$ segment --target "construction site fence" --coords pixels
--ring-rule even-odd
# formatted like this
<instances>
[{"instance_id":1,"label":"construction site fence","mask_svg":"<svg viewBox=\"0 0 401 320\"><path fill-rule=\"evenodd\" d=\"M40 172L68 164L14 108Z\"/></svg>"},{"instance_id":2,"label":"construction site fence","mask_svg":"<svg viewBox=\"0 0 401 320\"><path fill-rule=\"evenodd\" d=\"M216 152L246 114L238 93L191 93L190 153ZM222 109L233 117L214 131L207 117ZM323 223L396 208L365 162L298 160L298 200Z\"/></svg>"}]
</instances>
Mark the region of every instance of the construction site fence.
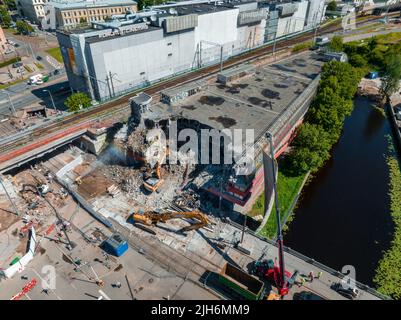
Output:
<instances>
[{"instance_id":1,"label":"construction site fence","mask_svg":"<svg viewBox=\"0 0 401 320\"><path fill-rule=\"evenodd\" d=\"M345 277L345 275L339 271L333 269L319 262L288 247L284 246L284 251L314 266L323 270L328 273L341 279ZM381 299L386 300L391 300L391 298L385 295L366 285L355 280L355 285L359 288ZM246 227L245 232L273 246L277 247L276 241L269 239L258 234ZM243 226L229 219L230 224L238 229L243 230Z\"/></svg>"}]
</instances>

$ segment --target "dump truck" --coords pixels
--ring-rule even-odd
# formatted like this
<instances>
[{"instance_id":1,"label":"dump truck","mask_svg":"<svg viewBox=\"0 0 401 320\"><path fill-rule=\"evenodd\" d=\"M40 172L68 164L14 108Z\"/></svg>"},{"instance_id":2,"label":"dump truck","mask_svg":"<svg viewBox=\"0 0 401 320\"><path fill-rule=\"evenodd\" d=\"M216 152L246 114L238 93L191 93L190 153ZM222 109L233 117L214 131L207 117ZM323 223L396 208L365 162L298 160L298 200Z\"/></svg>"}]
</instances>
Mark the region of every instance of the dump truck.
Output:
<instances>
[{"instance_id":1,"label":"dump truck","mask_svg":"<svg viewBox=\"0 0 401 320\"><path fill-rule=\"evenodd\" d=\"M234 292L240 299L251 300L256 300L263 299L265 290L264 289L264 283L258 279L252 276L240 269L228 263L227 262L219 274L219 283L229 290Z\"/></svg>"}]
</instances>

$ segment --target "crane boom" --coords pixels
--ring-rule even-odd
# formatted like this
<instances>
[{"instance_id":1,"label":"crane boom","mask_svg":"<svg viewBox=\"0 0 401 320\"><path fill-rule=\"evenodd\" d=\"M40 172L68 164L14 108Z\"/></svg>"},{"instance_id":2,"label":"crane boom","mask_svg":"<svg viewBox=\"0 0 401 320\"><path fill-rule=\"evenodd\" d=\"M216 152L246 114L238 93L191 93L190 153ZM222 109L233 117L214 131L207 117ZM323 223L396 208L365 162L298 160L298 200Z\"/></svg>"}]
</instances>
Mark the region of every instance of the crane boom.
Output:
<instances>
[{"instance_id":1,"label":"crane boom","mask_svg":"<svg viewBox=\"0 0 401 320\"><path fill-rule=\"evenodd\" d=\"M269 132L268 138L269 136L271 158L273 162L272 168L273 172L273 186L275 201L275 207L277 223L277 241L278 247L279 269L280 270L279 275L278 283L281 296L288 294L288 288L285 277L285 266L283 248L283 242L281 222L279 203L278 196L276 181L276 169L274 161L275 157L274 156L273 137Z\"/></svg>"}]
</instances>

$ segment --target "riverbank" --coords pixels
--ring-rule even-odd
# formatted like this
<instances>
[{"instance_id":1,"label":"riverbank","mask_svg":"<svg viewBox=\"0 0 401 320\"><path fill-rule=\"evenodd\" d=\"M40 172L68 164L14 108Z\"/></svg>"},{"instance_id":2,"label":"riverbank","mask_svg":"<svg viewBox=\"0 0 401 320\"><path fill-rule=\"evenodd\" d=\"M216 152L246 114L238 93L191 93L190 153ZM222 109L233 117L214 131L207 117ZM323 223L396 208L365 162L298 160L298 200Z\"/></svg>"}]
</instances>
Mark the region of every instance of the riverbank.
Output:
<instances>
[{"instance_id":1,"label":"riverbank","mask_svg":"<svg viewBox=\"0 0 401 320\"><path fill-rule=\"evenodd\" d=\"M387 162L389 169L390 180L389 185L390 207L390 211L395 227L393 237L390 248L386 250L376 270L376 274L374 278L374 282L378 287L378 291L395 299L401 299L401 218L401 167L393 144L389 136L389 155L387 159Z\"/></svg>"},{"instance_id":2,"label":"riverbank","mask_svg":"<svg viewBox=\"0 0 401 320\"><path fill-rule=\"evenodd\" d=\"M298 198L303 186L305 183L307 176L306 174L301 174L297 176L293 176L289 174L279 166L279 170L277 178L277 186L279 201L280 215L283 225L283 230L286 230L285 223L292 212L296 204ZM261 230L259 231L259 235L272 239L277 233L277 221L275 211L275 205L273 204L268 220ZM252 216L263 215L265 214L264 209L265 196L263 192L255 203L250 212Z\"/></svg>"}]
</instances>

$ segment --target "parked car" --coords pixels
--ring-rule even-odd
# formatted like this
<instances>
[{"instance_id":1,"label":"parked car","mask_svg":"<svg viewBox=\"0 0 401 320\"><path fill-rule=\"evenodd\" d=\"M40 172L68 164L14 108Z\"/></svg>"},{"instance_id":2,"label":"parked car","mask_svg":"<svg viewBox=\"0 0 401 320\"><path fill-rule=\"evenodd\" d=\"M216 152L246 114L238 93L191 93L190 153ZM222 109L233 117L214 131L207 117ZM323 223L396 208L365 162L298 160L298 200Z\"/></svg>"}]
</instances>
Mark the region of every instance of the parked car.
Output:
<instances>
[{"instance_id":1,"label":"parked car","mask_svg":"<svg viewBox=\"0 0 401 320\"><path fill-rule=\"evenodd\" d=\"M334 283L331 288L341 295L347 298L352 300L358 297L359 295L359 290L356 288L352 288L350 287L346 288L341 284L343 283Z\"/></svg>"},{"instance_id":2,"label":"parked car","mask_svg":"<svg viewBox=\"0 0 401 320\"><path fill-rule=\"evenodd\" d=\"M15 51L9 48L8 48L3 52L6 54L10 54Z\"/></svg>"},{"instance_id":3,"label":"parked car","mask_svg":"<svg viewBox=\"0 0 401 320\"><path fill-rule=\"evenodd\" d=\"M37 56L36 58L39 62L40 60L41 62L42 58L41 56Z\"/></svg>"},{"instance_id":4,"label":"parked car","mask_svg":"<svg viewBox=\"0 0 401 320\"><path fill-rule=\"evenodd\" d=\"M21 62L16 62L12 64L13 69L14 68L18 68L23 66L23 63Z\"/></svg>"}]
</instances>

